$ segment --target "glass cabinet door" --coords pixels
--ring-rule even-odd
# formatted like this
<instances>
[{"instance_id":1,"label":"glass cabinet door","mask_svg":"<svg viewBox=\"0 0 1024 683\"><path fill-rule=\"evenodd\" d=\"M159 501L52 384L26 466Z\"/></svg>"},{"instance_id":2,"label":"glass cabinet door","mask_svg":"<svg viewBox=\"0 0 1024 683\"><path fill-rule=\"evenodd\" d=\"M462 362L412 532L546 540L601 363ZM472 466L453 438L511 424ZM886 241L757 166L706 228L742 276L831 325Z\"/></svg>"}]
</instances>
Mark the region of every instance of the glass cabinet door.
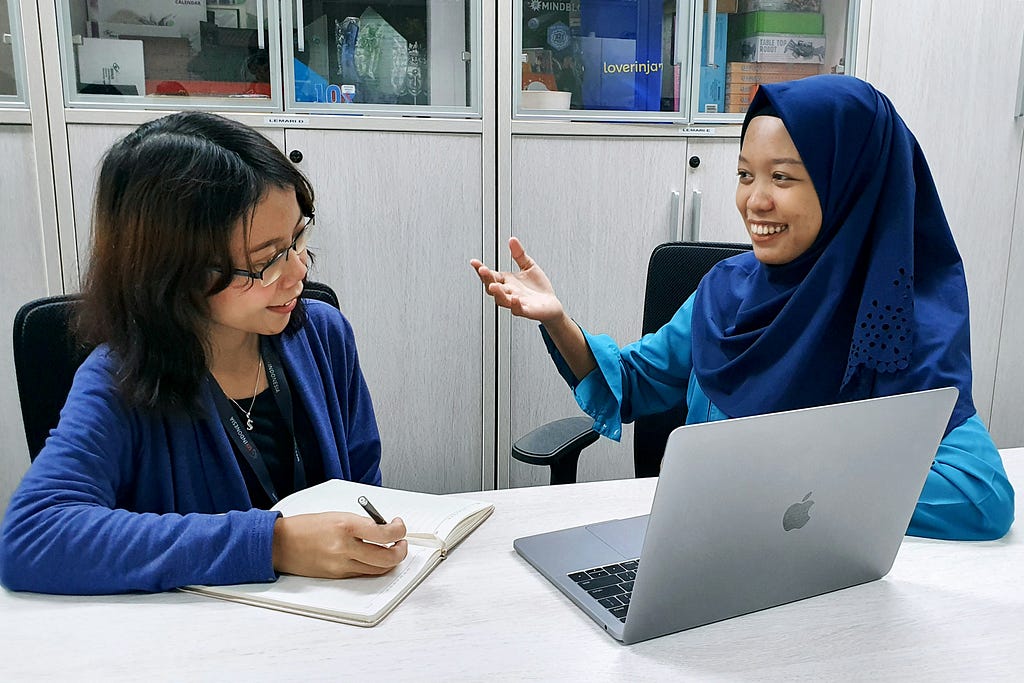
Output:
<instances>
[{"instance_id":1,"label":"glass cabinet door","mask_svg":"<svg viewBox=\"0 0 1024 683\"><path fill-rule=\"evenodd\" d=\"M23 53L20 26L20 14L17 0L0 0L0 107L23 107L25 103L23 81L24 83Z\"/></svg>"},{"instance_id":2,"label":"glass cabinet door","mask_svg":"<svg viewBox=\"0 0 1024 683\"><path fill-rule=\"evenodd\" d=\"M734 123L740 121L759 84L795 79L822 73L852 73L858 0L513 0L514 25L522 68L516 70L516 113L521 117L539 116L606 120Z\"/></svg>"},{"instance_id":3,"label":"glass cabinet door","mask_svg":"<svg viewBox=\"0 0 1024 683\"><path fill-rule=\"evenodd\" d=\"M66 101L69 107L101 105L105 107L182 109L202 106L236 109L281 110L278 1L272 0L61 0L59 32Z\"/></svg>"},{"instance_id":4,"label":"glass cabinet door","mask_svg":"<svg viewBox=\"0 0 1024 683\"><path fill-rule=\"evenodd\" d=\"M286 49L285 85L288 110L305 112L359 114L411 114L466 117L479 114L480 70L472 52L480 45L480 0L284 0L284 34L293 37Z\"/></svg>"},{"instance_id":5,"label":"glass cabinet door","mask_svg":"<svg viewBox=\"0 0 1024 683\"><path fill-rule=\"evenodd\" d=\"M693 67L691 100L692 118L695 122L740 121L760 84L787 81L818 74L852 72L852 55L855 42L848 27L856 26L857 0L706 0L695 29L696 43L702 47Z\"/></svg>"},{"instance_id":6,"label":"glass cabinet door","mask_svg":"<svg viewBox=\"0 0 1024 683\"><path fill-rule=\"evenodd\" d=\"M678 120L686 118L690 68L690 0L513 0L517 43L520 47L521 67L514 76L519 85L516 95L517 111L520 115L567 115L570 110L572 119L623 119L611 112L630 112L625 118L632 120L656 119Z\"/></svg>"}]
</instances>

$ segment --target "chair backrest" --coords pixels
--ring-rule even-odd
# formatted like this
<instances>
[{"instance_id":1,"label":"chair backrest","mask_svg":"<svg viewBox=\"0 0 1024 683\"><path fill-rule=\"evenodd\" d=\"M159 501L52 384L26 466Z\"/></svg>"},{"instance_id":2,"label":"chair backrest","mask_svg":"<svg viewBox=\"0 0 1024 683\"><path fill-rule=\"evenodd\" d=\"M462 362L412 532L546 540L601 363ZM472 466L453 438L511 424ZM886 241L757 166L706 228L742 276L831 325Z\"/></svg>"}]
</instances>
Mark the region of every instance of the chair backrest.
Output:
<instances>
[{"instance_id":1,"label":"chair backrest","mask_svg":"<svg viewBox=\"0 0 1024 683\"><path fill-rule=\"evenodd\" d=\"M645 293L642 333L654 332L668 322L678 309L696 290L702 278L719 261L751 250L750 245L733 243L693 242L671 242L657 246L652 253L649 263ZM657 476L668 435L676 427L685 422L687 411L684 397L681 405L665 412L636 419L634 427L634 455L635 473L637 477Z\"/></svg>"},{"instance_id":2,"label":"chair backrest","mask_svg":"<svg viewBox=\"0 0 1024 683\"><path fill-rule=\"evenodd\" d=\"M13 350L20 402L30 459L35 459L52 429L57 425L60 413L78 368L92 350L91 346L84 345L75 338L72 328L72 323L81 301L80 295L60 295L38 299L24 304L15 316ZM340 309L338 297L329 286L316 282L306 281L302 297L326 302Z\"/></svg>"},{"instance_id":3,"label":"chair backrest","mask_svg":"<svg viewBox=\"0 0 1024 683\"><path fill-rule=\"evenodd\" d=\"M60 295L35 300L23 305L17 313L14 322L13 352L20 402L30 459L35 460L51 429L56 425L75 373L92 349L75 340L71 325L81 300L79 295Z\"/></svg>"}]
</instances>

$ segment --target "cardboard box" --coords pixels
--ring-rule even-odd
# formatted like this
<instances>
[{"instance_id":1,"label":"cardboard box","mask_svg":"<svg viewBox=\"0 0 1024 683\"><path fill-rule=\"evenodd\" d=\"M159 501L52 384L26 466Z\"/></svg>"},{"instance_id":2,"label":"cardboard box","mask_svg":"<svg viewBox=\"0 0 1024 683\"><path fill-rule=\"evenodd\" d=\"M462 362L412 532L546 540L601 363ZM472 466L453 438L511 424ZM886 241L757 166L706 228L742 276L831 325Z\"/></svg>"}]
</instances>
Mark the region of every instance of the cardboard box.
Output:
<instances>
[{"instance_id":1,"label":"cardboard box","mask_svg":"<svg viewBox=\"0 0 1024 683\"><path fill-rule=\"evenodd\" d=\"M738 0L738 12L769 11L812 12L821 12L821 0Z\"/></svg>"},{"instance_id":2,"label":"cardboard box","mask_svg":"<svg viewBox=\"0 0 1024 683\"><path fill-rule=\"evenodd\" d=\"M727 99L731 96L744 95L749 99L759 87L760 83L730 83L726 86L725 93Z\"/></svg>"},{"instance_id":3,"label":"cardboard box","mask_svg":"<svg viewBox=\"0 0 1024 683\"><path fill-rule=\"evenodd\" d=\"M738 6L739 0L718 0L716 7L716 11L719 13L734 13L738 11ZM708 12L708 0L704 0L703 5L703 11Z\"/></svg>"},{"instance_id":4,"label":"cardboard box","mask_svg":"<svg viewBox=\"0 0 1024 683\"><path fill-rule=\"evenodd\" d=\"M781 74L796 78L820 74L823 68L820 64L812 63L782 63L760 62L739 62L729 61L726 66L727 76L739 74L747 74L768 75Z\"/></svg>"},{"instance_id":5,"label":"cardboard box","mask_svg":"<svg viewBox=\"0 0 1024 683\"><path fill-rule=\"evenodd\" d=\"M732 15L729 19L729 40L739 40L762 33L783 34L818 35L824 34L824 18L821 13L811 12L791 12L758 11Z\"/></svg>"},{"instance_id":6,"label":"cardboard box","mask_svg":"<svg viewBox=\"0 0 1024 683\"><path fill-rule=\"evenodd\" d=\"M181 37L129 36L122 34L121 39L128 37L139 40L143 44L144 62L144 73L146 81L185 80L189 78L189 64L192 57L188 40Z\"/></svg>"},{"instance_id":7,"label":"cardboard box","mask_svg":"<svg viewBox=\"0 0 1024 683\"><path fill-rule=\"evenodd\" d=\"M808 77L803 75L792 76L785 74L765 74L761 75L751 74L727 74L726 79L727 86L786 82Z\"/></svg>"},{"instance_id":8,"label":"cardboard box","mask_svg":"<svg viewBox=\"0 0 1024 683\"><path fill-rule=\"evenodd\" d=\"M740 104L746 106L751 102L757 90L758 86L753 86L754 90L748 93L738 93L726 94L725 99L726 107L726 111L729 111L729 107L735 105Z\"/></svg>"},{"instance_id":9,"label":"cardboard box","mask_svg":"<svg viewBox=\"0 0 1024 683\"><path fill-rule=\"evenodd\" d=\"M762 34L740 40L736 48L741 61L823 64L825 57L825 36L790 34Z\"/></svg>"}]
</instances>

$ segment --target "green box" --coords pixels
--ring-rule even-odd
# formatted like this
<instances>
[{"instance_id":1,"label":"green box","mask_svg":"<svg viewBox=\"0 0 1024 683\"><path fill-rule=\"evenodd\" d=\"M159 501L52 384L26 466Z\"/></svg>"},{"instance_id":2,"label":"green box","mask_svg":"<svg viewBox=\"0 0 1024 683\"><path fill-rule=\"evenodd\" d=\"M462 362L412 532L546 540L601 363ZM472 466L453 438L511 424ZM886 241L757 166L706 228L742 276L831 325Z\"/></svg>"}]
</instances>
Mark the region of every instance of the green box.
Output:
<instances>
[{"instance_id":1,"label":"green box","mask_svg":"<svg viewBox=\"0 0 1024 683\"><path fill-rule=\"evenodd\" d=\"M729 41L738 41L761 34L820 35L824 33L824 22L822 13L812 12L757 11L731 15L729 23Z\"/></svg>"}]
</instances>

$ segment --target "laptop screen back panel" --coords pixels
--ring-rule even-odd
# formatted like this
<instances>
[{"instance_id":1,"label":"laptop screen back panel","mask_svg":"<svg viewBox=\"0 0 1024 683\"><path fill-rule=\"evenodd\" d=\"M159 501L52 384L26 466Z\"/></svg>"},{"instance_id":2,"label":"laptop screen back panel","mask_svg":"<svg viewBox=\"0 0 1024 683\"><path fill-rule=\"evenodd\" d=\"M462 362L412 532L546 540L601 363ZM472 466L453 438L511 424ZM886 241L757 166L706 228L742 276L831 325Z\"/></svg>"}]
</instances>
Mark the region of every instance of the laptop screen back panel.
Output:
<instances>
[{"instance_id":1,"label":"laptop screen back panel","mask_svg":"<svg viewBox=\"0 0 1024 683\"><path fill-rule=\"evenodd\" d=\"M622 640L630 643L878 579L890 570L957 396L955 388L677 428L669 438Z\"/></svg>"}]
</instances>

